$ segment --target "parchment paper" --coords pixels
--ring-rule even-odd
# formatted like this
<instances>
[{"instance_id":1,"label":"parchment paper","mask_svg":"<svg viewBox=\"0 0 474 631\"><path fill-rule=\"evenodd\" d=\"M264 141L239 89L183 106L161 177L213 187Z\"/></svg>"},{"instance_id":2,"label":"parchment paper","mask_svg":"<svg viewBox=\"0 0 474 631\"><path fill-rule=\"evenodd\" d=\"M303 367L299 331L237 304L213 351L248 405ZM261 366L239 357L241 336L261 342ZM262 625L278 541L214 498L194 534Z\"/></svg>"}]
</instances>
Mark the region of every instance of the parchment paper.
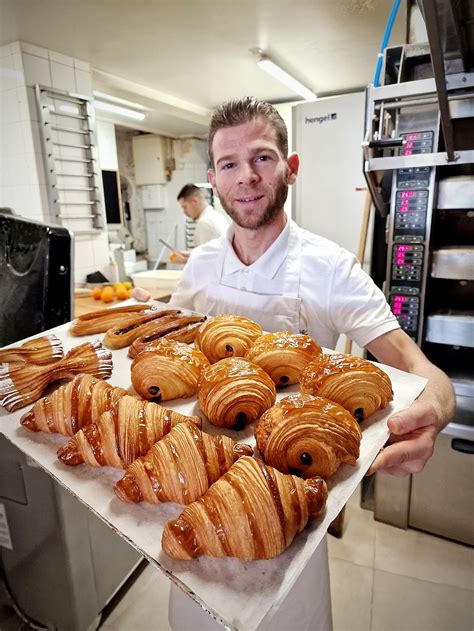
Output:
<instances>
[{"instance_id":1,"label":"parchment paper","mask_svg":"<svg viewBox=\"0 0 474 631\"><path fill-rule=\"evenodd\" d=\"M29 431L20 426L19 419L32 406L28 406L10 414L0 407L0 432L83 503L179 586L214 618L228 628L250 631L256 628L270 610L276 610L287 594L326 532L330 524L351 496L389 435L385 421L395 412L406 408L422 392L427 380L387 366L380 365L391 377L395 398L386 409L378 412L361 424L362 436L360 457L355 467L343 466L328 482L329 494L325 516L307 526L284 553L275 559L267 561L242 562L235 559L215 559L204 557L191 561L174 561L161 552L161 536L165 522L178 516L183 507L173 503L152 506L144 503L133 505L123 503L115 497L112 486L123 475L123 471L108 467L92 468L84 464L70 468L57 459L56 450L67 441L66 437ZM210 425L200 412L196 398L165 402L163 406L191 415L197 414L203 417L203 429L211 434L224 433L239 441L254 445L253 425L240 432L225 431ZM128 348L113 351L114 368L109 383L132 390L130 375L131 360L127 357ZM102 339L103 335L74 337L68 333L69 325L64 325L44 333L55 333L63 342L65 352L85 341ZM278 391L277 400L299 390L299 385Z\"/></svg>"}]
</instances>

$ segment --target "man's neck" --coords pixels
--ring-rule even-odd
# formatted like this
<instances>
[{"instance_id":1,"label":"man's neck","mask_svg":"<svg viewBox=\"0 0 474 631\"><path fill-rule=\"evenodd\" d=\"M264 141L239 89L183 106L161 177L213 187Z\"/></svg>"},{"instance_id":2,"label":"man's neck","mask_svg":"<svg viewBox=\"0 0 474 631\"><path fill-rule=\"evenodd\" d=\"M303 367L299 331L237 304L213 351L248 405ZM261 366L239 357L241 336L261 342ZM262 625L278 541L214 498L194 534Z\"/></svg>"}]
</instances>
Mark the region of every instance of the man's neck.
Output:
<instances>
[{"instance_id":1,"label":"man's neck","mask_svg":"<svg viewBox=\"0 0 474 631\"><path fill-rule=\"evenodd\" d=\"M232 243L234 251L243 264L247 265L251 265L263 255L282 232L286 224L286 214L282 211L273 222L255 230L246 229L234 224L234 234Z\"/></svg>"}]
</instances>

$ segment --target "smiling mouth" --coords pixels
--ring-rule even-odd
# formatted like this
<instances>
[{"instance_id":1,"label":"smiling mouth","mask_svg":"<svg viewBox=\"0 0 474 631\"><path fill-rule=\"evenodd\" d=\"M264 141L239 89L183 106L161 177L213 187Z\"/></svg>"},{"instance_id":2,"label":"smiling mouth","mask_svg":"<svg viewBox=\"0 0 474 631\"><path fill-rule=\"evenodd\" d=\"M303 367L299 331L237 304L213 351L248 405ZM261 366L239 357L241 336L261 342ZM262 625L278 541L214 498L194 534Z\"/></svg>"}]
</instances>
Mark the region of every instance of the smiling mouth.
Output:
<instances>
[{"instance_id":1,"label":"smiling mouth","mask_svg":"<svg viewBox=\"0 0 474 631\"><path fill-rule=\"evenodd\" d=\"M240 198L237 199L237 202L243 203L247 203L257 201L263 198L263 195L260 195L256 196L252 196Z\"/></svg>"}]
</instances>

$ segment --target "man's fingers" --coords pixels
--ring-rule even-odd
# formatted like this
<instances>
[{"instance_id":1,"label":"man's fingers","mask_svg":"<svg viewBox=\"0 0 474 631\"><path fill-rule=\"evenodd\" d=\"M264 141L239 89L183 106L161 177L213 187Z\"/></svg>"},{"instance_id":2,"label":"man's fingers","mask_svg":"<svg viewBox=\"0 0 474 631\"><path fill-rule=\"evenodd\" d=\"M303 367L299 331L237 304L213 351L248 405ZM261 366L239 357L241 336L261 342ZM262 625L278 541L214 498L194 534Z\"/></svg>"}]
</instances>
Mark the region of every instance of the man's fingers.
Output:
<instances>
[{"instance_id":1,"label":"man's fingers","mask_svg":"<svg viewBox=\"0 0 474 631\"><path fill-rule=\"evenodd\" d=\"M379 470L387 470L391 468L401 468L409 473L416 473L422 470L425 462L433 454L434 446L434 436L429 432L411 440L404 440L390 445L381 451L370 468L368 473L371 474Z\"/></svg>"},{"instance_id":2,"label":"man's fingers","mask_svg":"<svg viewBox=\"0 0 474 631\"><path fill-rule=\"evenodd\" d=\"M403 435L425 426L432 425L437 426L437 416L435 408L431 404L424 401L415 401L410 408L397 413L388 420L388 427L393 435Z\"/></svg>"},{"instance_id":3,"label":"man's fingers","mask_svg":"<svg viewBox=\"0 0 474 631\"><path fill-rule=\"evenodd\" d=\"M401 466L397 467L389 467L377 470L379 474L388 474L393 476L402 478L413 473L418 473L423 470L423 469L427 461L421 460L414 461L408 462Z\"/></svg>"}]
</instances>

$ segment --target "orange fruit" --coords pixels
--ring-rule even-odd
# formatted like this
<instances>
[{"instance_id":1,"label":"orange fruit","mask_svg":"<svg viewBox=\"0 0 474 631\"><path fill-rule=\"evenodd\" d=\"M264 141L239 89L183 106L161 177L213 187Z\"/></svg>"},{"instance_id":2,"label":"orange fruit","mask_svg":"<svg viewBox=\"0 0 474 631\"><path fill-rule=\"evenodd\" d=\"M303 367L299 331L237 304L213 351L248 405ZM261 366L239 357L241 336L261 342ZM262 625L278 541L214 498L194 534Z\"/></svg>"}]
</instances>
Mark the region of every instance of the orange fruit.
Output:
<instances>
[{"instance_id":1,"label":"orange fruit","mask_svg":"<svg viewBox=\"0 0 474 631\"><path fill-rule=\"evenodd\" d=\"M102 291L100 287L96 287L92 289L91 294L94 300L100 300L101 298L101 293Z\"/></svg>"},{"instance_id":2,"label":"orange fruit","mask_svg":"<svg viewBox=\"0 0 474 631\"><path fill-rule=\"evenodd\" d=\"M176 253L174 252L172 252L169 256L169 261L172 262L173 262L176 257Z\"/></svg>"},{"instance_id":3,"label":"orange fruit","mask_svg":"<svg viewBox=\"0 0 474 631\"><path fill-rule=\"evenodd\" d=\"M105 303L109 303L113 301L114 299L114 292L113 287L107 286L102 290L101 295L101 300Z\"/></svg>"},{"instance_id":4,"label":"orange fruit","mask_svg":"<svg viewBox=\"0 0 474 631\"><path fill-rule=\"evenodd\" d=\"M132 289L132 283L129 281L124 281L123 283L124 287L128 290Z\"/></svg>"},{"instance_id":5,"label":"orange fruit","mask_svg":"<svg viewBox=\"0 0 474 631\"><path fill-rule=\"evenodd\" d=\"M120 300L124 300L127 299L128 295L127 289L125 287L121 286L121 287L116 288L115 293L116 297Z\"/></svg>"}]
</instances>

